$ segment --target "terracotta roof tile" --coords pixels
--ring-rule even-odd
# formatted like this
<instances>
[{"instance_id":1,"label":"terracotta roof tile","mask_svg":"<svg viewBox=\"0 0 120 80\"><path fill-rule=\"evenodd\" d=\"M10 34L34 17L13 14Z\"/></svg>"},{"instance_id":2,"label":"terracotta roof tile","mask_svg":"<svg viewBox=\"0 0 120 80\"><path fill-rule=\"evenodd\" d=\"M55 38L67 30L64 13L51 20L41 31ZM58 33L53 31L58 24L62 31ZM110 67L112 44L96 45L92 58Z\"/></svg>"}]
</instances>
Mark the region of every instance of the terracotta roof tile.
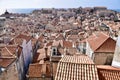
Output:
<instances>
[{"instance_id":1,"label":"terracotta roof tile","mask_svg":"<svg viewBox=\"0 0 120 80\"><path fill-rule=\"evenodd\" d=\"M16 38L11 41L12 44L16 44L21 45L23 41L23 39L21 38Z\"/></svg>"},{"instance_id":2,"label":"terracotta roof tile","mask_svg":"<svg viewBox=\"0 0 120 80\"><path fill-rule=\"evenodd\" d=\"M62 54L64 54L64 48L58 48L58 52Z\"/></svg>"},{"instance_id":3,"label":"terracotta roof tile","mask_svg":"<svg viewBox=\"0 0 120 80\"><path fill-rule=\"evenodd\" d=\"M37 77L41 78L40 77L42 78L42 75L45 75L45 77L50 77L51 73L50 75L51 71L50 73L50 64L30 64L28 72L28 77L39 78Z\"/></svg>"},{"instance_id":4,"label":"terracotta roof tile","mask_svg":"<svg viewBox=\"0 0 120 80\"><path fill-rule=\"evenodd\" d=\"M42 49L38 49L37 52L38 53L40 53L37 60L40 60L46 58L45 51L45 49L43 47Z\"/></svg>"},{"instance_id":5,"label":"terracotta roof tile","mask_svg":"<svg viewBox=\"0 0 120 80\"><path fill-rule=\"evenodd\" d=\"M12 39L11 42L12 44L16 44L21 45L24 39L28 42L32 37L30 36L25 35L21 34L19 34L19 35Z\"/></svg>"},{"instance_id":6,"label":"terracotta roof tile","mask_svg":"<svg viewBox=\"0 0 120 80\"><path fill-rule=\"evenodd\" d=\"M66 54L70 55L74 55L78 52L76 48L69 48L66 50Z\"/></svg>"},{"instance_id":7,"label":"terracotta roof tile","mask_svg":"<svg viewBox=\"0 0 120 80\"><path fill-rule=\"evenodd\" d=\"M70 40L76 41L75 40L79 39L79 36L77 35L69 35L67 39Z\"/></svg>"},{"instance_id":8,"label":"terracotta roof tile","mask_svg":"<svg viewBox=\"0 0 120 80\"><path fill-rule=\"evenodd\" d=\"M6 68L7 67L16 59L14 58L0 58L0 67Z\"/></svg>"},{"instance_id":9,"label":"terracotta roof tile","mask_svg":"<svg viewBox=\"0 0 120 80\"><path fill-rule=\"evenodd\" d=\"M116 41L109 37L98 49L97 48L95 52L109 52L114 53L115 52L116 42Z\"/></svg>"},{"instance_id":10,"label":"terracotta roof tile","mask_svg":"<svg viewBox=\"0 0 120 80\"><path fill-rule=\"evenodd\" d=\"M49 52L50 54L49 48L50 50L49 46L47 49L43 48L42 49L38 49L36 54L34 55L33 59L33 63L41 63L41 64L45 62L43 60L50 57L48 56L50 55Z\"/></svg>"},{"instance_id":11,"label":"terracotta roof tile","mask_svg":"<svg viewBox=\"0 0 120 80\"><path fill-rule=\"evenodd\" d=\"M1 57L12 57L12 53L11 55L10 52L8 52L7 48L3 48L2 50L1 48Z\"/></svg>"},{"instance_id":12,"label":"terracotta roof tile","mask_svg":"<svg viewBox=\"0 0 120 80\"><path fill-rule=\"evenodd\" d=\"M68 62L73 63L88 64L94 64L94 63L88 56L84 55L79 55L69 56L65 55L67 56L63 56L65 57L61 59L60 62L65 62L70 63Z\"/></svg>"},{"instance_id":13,"label":"terracotta roof tile","mask_svg":"<svg viewBox=\"0 0 120 80\"><path fill-rule=\"evenodd\" d=\"M48 37L48 40L55 40L55 37L57 36L52 36Z\"/></svg>"},{"instance_id":14,"label":"terracotta roof tile","mask_svg":"<svg viewBox=\"0 0 120 80\"><path fill-rule=\"evenodd\" d=\"M49 46L52 46L52 43L54 42L50 42L46 44L47 48Z\"/></svg>"},{"instance_id":15,"label":"terracotta roof tile","mask_svg":"<svg viewBox=\"0 0 120 80\"><path fill-rule=\"evenodd\" d=\"M72 42L68 41L63 41L63 47L66 48L71 48L72 46Z\"/></svg>"},{"instance_id":16,"label":"terracotta roof tile","mask_svg":"<svg viewBox=\"0 0 120 80\"><path fill-rule=\"evenodd\" d=\"M37 39L41 42L44 40L44 36L42 35Z\"/></svg>"},{"instance_id":17,"label":"terracotta roof tile","mask_svg":"<svg viewBox=\"0 0 120 80\"><path fill-rule=\"evenodd\" d=\"M64 40L64 36L61 34L59 34L56 38L56 40Z\"/></svg>"},{"instance_id":18,"label":"terracotta roof tile","mask_svg":"<svg viewBox=\"0 0 120 80\"><path fill-rule=\"evenodd\" d=\"M60 46L64 48L72 48L73 44L73 43L69 41L59 40L58 41L54 40L52 44L52 46L58 46L56 47Z\"/></svg>"},{"instance_id":19,"label":"terracotta roof tile","mask_svg":"<svg viewBox=\"0 0 120 80\"><path fill-rule=\"evenodd\" d=\"M64 56L60 61L58 64L57 70L55 78L55 80L98 80L97 68L96 67L93 62L88 56L82 55L77 55L75 56Z\"/></svg>"},{"instance_id":20,"label":"terracotta roof tile","mask_svg":"<svg viewBox=\"0 0 120 80\"><path fill-rule=\"evenodd\" d=\"M52 44L52 46L56 46L57 47L62 45L60 40L58 41L54 40Z\"/></svg>"},{"instance_id":21,"label":"terracotta roof tile","mask_svg":"<svg viewBox=\"0 0 120 80\"><path fill-rule=\"evenodd\" d=\"M108 51L109 47L107 47L109 44L105 46L102 46L104 43L106 43L107 41L110 41L111 42L110 45L112 45L113 47L111 47L112 48L112 52L114 52L115 49L115 44L116 44L115 41L111 38L110 37L103 33L101 32L96 34L96 35L93 35L89 37L87 40L91 48L92 48L93 51L97 51L99 49L100 52L100 49L103 50L103 48L100 48L101 46L105 48L106 47L107 51ZM111 40L108 40L108 39L111 39ZM111 41L112 40L112 41ZM111 50L111 49L110 50Z\"/></svg>"},{"instance_id":22,"label":"terracotta roof tile","mask_svg":"<svg viewBox=\"0 0 120 80\"><path fill-rule=\"evenodd\" d=\"M99 69L110 70L115 70L113 71L117 70L115 71L120 71L120 68L118 68L108 65L97 65L98 70Z\"/></svg>"},{"instance_id":23,"label":"terracotta roof tile","mask_svg":"<svg viewBox=\"0 0 120 80\"><path fill-rule=\"evenodd\" d=\"M42 75L42 70L41 72L42 66L41 64L30 64L28 72L29 77L41 77Z\"/></svg>"},{"instance_id":24,"label":"terracotta roof tile","mask_svg":"<svg viewBox=\"0 0 120 80\"><path fill-rule=\"evenodd\" d=\"M97 68L98 70L99 80L119 80L120 78L120 68L116 68L111 66L105 65L98 65Z\"/></svg>"},{"instance_id":25,"label":"terracotta roof tile","mask_svg":"<svg viewBox=\"0 0 120 80\"><path fill-rule=\"evenodd\" d=\"M24 40L29 41L31 38L31 36L28 36L23 34L19 34L16 38L26 39Z\"/></svg>"},{"instance_id":26,"label":"terracotta roof tile","mask_svg":"<svg viewBox=\"0 0 120 80\"><path fill-rule=\"evenodd\" d=\"M2 48L1 49L1 55L0 53L1 57L5 57L3 58L7 57L5 58L9 57L14 58L16 57L15 53L16 53L17 46L15 45L10 45L6 46Z\"/></svg>"},{"instance_id":27,"label":"terracotta roof tile","mask_svg":"<svg viewBox=\"0 0 120 80\"><path fill-rule=\"evenodd\" d=\"M17 47L17 45L9 45L5 47L7 47L7 48L11 53L15 55Z\"/></svg>"}]
</instances>

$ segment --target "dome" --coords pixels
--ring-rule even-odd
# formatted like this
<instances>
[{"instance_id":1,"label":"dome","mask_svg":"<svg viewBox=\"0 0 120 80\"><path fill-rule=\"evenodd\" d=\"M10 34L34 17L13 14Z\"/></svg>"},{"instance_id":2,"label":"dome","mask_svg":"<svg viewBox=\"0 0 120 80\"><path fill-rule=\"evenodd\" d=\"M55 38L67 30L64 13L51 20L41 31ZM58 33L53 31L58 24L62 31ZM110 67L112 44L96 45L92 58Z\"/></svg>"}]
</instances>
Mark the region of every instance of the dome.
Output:
<instances>
[{"instance_id":1,"label":"dome","mask_svg":"<svg viewBox=\"0 0 120 80\"><path fill-rule=\"evenodd\" d=\"M4 14L8 14L10 13L6 10Z\"/></svg>"}]
</instances>

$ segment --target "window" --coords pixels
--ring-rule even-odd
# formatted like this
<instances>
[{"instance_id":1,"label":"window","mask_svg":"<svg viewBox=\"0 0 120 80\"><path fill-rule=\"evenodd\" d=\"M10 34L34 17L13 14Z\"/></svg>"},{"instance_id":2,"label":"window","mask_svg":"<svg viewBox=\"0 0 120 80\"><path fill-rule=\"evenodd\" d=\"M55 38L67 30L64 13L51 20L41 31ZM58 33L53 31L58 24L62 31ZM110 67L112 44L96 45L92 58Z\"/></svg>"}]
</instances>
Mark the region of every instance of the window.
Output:
<instances>
[{"instance_id":1,"label":"window","mask_svg":"<svg viewBox=\"0 0 120 80\"><path fill-rule=\"evenodd\" d=\"M53 49L53 55L57 55L57 53L56 49Z\"/></svg>"}]
</instances>

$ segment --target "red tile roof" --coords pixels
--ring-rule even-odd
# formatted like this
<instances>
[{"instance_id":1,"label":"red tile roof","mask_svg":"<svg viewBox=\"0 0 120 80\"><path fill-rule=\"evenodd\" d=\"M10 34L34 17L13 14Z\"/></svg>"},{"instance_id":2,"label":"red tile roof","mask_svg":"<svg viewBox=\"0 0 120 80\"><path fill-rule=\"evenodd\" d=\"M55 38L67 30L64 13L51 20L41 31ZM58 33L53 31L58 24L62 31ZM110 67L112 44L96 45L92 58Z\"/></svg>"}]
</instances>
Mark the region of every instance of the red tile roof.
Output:
<instances>
[{"instance_id":1,"label":"red tile roof","mask_svg":"<svg viewBox=\"0 0 120 80\"><path fill-rule=\"evenodd\" d=\"M38 41L43 42L44 38L44 36L42 34L38 39Z\"/></svg>"},{"instance_id":2,"label":"red tile roof","mask_svg":"<svg viewBox=\"0 0 120 80\"><path fill-rule=\"evenodd\" d=\"M33 63L39 63L43 64L44 63L43 59L44 60L47 58L48 59L50 55L49 52L50 54L49 48L50 47L46 48L38 49L36 54L34 55L33 59Z\"/></svg>"},{"instance_id":3,"label":"red tile roof","mask_svg":"<svg viewBox=\"0 0 120 80\"><path fill-rule=\"evenodd\" d=\"M6 47L2 49L1 48L1 52L0 56L6 58L4 57L8 58L6 57L10 58L8 57L13 57L11 53L10 55L10 53L7 49Z\"/></svg>"},{"instance_id":4,"label":"red tile roof","mask_svg":"<svg viewBox=\"0 0 120 80\"><path fill-rule=\"evenodd\" d=\"M15 55L17 47L17 45L9 45L5 47L11 52L11 53Z\"/></svg>"},{"instance_id":5,"label":"red tile roof","mask_svg":"<svg viewBox=\"0 0 120 80\"><path fill-rule=\"evenodd\" d=\"M97 65L98 70L99 69L108 70L120 71L120 68L118 68L108 65Z\"/></svg>"},{"instance_id":6,"label":"red tile roof","mask_svg":"<svg viewBox=\"0 0 120 80\"><path fill-rule=\"evenodd\" d=\"M62 46L62 44L60 40L58 41L54 40L52 44L52 46L57 46L55 47Z\"/></svg>"},{"instance_id":7,"label":"red tile roof","mask_svg":"<svg viewBox=\"0 0 120 80\"><path fill-rule=\"evenodd\" d=\"M0 56L3 58L8 58L6 57L11 58L15 58L16 56L15 52L16 53L17 46L15 45L8 45L10 46L6 46L0 49L2 50L0 52L1 52Z\"/></svg>"},{"instance_id":8,"label":"red tile roof","mask_svg":"<svg viewBox=\"0 0 120 80\"><path fill-rule=\"evenodd\" d=\"M109 37L98 49L97 48L95 52L109 52L114 53L115 52L116 42L116 41Z\"/></svg>"},{"instance_id":9,"label":"red tile roof","mask_svg":"<svg viewBox=\"0 0 120 80\"><path fill-rule=\"evenodd\" d=\"M54 40L52 44L52 46L56 46L56 47L60 46L64 48L72 48L73 44L73 43L69 41L59 40L58 41Z\"/></svg>"},{"instance_id":10,"label":"red tile roof","mask_svg":"<svg viewBox=\"0 0 120 80\"><path fill-rule=\"evenodd\" d=\"M56 38L56 40L64 40L64 36L61 34L59 34Z\"/></svg>"},{"instance_id":11,"label":"red tile roof","mask_svg":"<svg viewBox=\"0 0 120 80\"><path fill-rule=\"evenodd\" d=\"M73 63L88 64L94 64L94 63L88 56L84 55L77 55L71 56L65 55L67 56L63 56L65 57L61 59L60 62L63 62L70 63L68 62Z\"/></svg>"},{"instance_id":12,"label":"red tile roof","mask_svg":"<svg viewBox=\"0 0 120 80\"><path fill-rule=\"evenodd\" d=\"M98 70L99 80L119 80L120 78L120 68L116 68L111 66L105 65L98 65L97 68Z\"/></svg>"},{"instance_id":13,"label":"red tile roof","mask_svg":"<svg viewBox=\"0 0 120 80\"><path fill-rule=\"evenodd\" d=\"M6 68L7 67L16 60L14 59L16 58L0 58L0 67Z\"/></svg>"},{"instance_id":14,"label":"red tile roof","mask_svg":"<svg viewBox=\"0 0 120 80\"><path fill-rule=\"evenodd\" d=\"M51 46L52 46L52 43L54 42L50 42L46 44L46 47Z\"/></svg>"},{"instance_id":15,"label":"red tile roof","mask_svg":"<svg viewBox=\"0 0 120 80\"><path fill-rule=\"evenodd\" d=\"M55 37L57 36L52 36L48 37L48 40L55 40Z\"/></svg>"},{"instance_id":16,"label":"red tile roof","mask_svg":"<svg viewBox=\"0 0 120 80\"><path fill-rule=\"evenodd\" d=\"M29 41L31 38L31 36L28 36L23 34L19 34L16 38L26 39L24 40Z\"/></svg>"},{"instance_id":17,"label":"red tile roof","mask_svg":"<svg viewBox=\"0 0 120 80\"><path fill-rule=\"evenodd\" d=\"M75 41L79 39L79 36L77 35L69 35L67 39L70 40L71 40Z\"/></svg>"},{"instance_id":18,"label":"red tile roof","mask_svg":"<svg viewBox=\"0 0 120 80\"><path fill-rule=\"evenodd\" d=\"M55 78L55 80L98 80L97 68L96 67L93 62L88 56L84 55L76 55L74 56L64 56L60 61L58 64L57 70Z\"/></svg>"},{"instance_id":19,"label":"red tile roof","mask_svg":"<svg viewBox=\"0 0 120 80\"><path fill-rule=\"evenodd\" d=\"M40 53L37 60L40 60L46 58L45 52L44 48L37 50L37 53Z\"/></svg>"},{"instance_id":20,"label":"red tile roof","mask_svg":"<svg viewBox=\"0 0 120 80\"><path fill-rule=\"evenodd\" d=\"M51 74L50 68L50 64L30 64L28 72L28 77L31 78L39 78L37 77L41 78L40 77L42 78L42 76L44 73L45 77L50 77L51 76L50 72Z\"/></svg>"},{"instance_id":21,"label":"red tile roof","mask_svg":"<svg viewBox=\"0 0 120 80\"><path fill-rule=\"evenodd\" d=\"M27 42L33 37L21 34L19 34L19 35L12 39L10 43L15 44L21 45L23 41L24 40L28 41Z\"/></svg>"},{"instance_id":22,"label":"red tile roof","mask_svg":"<svg viewBox=\"0 0 120 80\"><path fill-rule=\"evenodd\" d=\"M87 40L91 48L94 52L97 52L97 51L99 52L102 51L102 52L106 51L106 52L114 52L115 49L115 44L117 43L111 38L109 36L101 32L100 33L96 33L96 35L95 34L89 37ZM111 47L110 46L111 46ZM104 48L103 48L104 47ZM109 48L110 47L110 48Z\"/></svg>"},{"instance_id":23,"label":"red tile roof","mask_svg":"<svg viewBox=\"0 0 120 80\"><path fill-rule=\"evenodd\" d=\"M43 59L47 57L47 55L44 48L40 49L39 50L38 48L37 53L41 53L38 55L38 59L36 60L40 60Z\"/></svg>"},{"instance_id":24,"label":"red tile roof","mask_svg":"<svg viewBox=\"0 0 120 80\"><path fill-rule=\"evenodd\" d=\"M41 77L42 76L42 72L41 68L42 70L42 65L40 64L30 64L29 68L28 73L29 76L27 77Z\"/></svg>"},{"instance_id":25,"label":"red tile roof","mask_svg":"<svg viewBox=\"0 0 120 80\"><path fill-rule=\"evenodd\" d=\"M74 55L78 52L76 48L68 48L65 52L64 50L64 54L66 51L66 55Z\"/></svg>"},{"instance_id":26,"label":"red tile roof","mask_svg":"<svg viewBox=\"0 0 120 80\"><path fill-rule=\"evenodd\" d=\"M68 41L63 41L63 47L66 48L72 48L72 42Z\"/></svg>"}]
</instances>

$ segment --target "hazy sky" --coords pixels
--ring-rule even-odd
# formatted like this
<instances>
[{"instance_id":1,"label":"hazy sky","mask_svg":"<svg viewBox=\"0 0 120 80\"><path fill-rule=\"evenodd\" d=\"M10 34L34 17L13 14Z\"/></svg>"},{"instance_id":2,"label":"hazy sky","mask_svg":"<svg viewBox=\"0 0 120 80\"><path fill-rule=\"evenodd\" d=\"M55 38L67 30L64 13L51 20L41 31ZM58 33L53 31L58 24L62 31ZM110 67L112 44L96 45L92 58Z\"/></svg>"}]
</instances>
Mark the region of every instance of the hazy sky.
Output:
<instances>
[{"instance_id":1,"label":"hazy sky","mask_svg":"<svg viewBox=\"0 0 120 80\"><path fill-rule=\"evenodd\" d=\"M119 9L120 7L120 0L0 0L0 8L51 8L55 7L56 8L63 8L76 7L83 6L81 7L96 6L105 6L111 9Z\"/></svg>"},{"instance_id":2,"label":"hazy sky","mask_svg":"<svg viewBox=\"0 0 120 80\"><path fill-rule=\"evenodd\" d=\"M11 8L66 8L81 7L79 6L86 7L101 6L105 6L109 8L110 9L120 9L120 0L0 0L0 12L1 12L6 9Z\"/></svg>"}]
</instances>

